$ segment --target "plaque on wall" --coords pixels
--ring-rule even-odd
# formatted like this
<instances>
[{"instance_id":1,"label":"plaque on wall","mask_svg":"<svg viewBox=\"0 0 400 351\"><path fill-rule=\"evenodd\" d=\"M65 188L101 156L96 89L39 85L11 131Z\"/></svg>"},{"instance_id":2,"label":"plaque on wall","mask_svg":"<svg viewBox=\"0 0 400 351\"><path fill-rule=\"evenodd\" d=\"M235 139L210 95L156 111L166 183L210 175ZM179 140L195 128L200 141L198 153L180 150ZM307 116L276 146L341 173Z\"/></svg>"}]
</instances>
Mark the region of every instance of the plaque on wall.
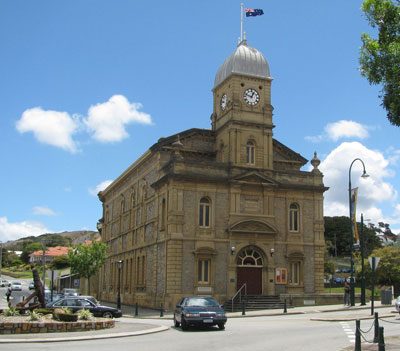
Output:
<instances>
[{"instance_id":1,"label":"plaque on wall","mask_svg":"<svg viewBox=\"0 0 400 351\"><path fill-rule=\"evenodd\" d=\"M210 287L198 287L198 292L210 292L210 293L212 292L212 288Z\"/></svg>"}]
</instances>

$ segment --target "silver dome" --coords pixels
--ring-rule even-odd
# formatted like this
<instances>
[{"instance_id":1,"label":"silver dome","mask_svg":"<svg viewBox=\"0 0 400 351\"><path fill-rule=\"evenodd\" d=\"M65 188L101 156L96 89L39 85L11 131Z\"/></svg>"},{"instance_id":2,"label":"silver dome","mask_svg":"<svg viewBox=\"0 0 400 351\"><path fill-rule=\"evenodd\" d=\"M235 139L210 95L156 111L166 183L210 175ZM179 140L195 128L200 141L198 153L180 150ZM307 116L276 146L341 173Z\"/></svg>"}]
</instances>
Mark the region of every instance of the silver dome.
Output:
<instances>
[{"instance_id":1,"label":"silver dome","mask_svg":"<svg viewBox=\"0 0 400 351\"><path fill-rule=\"evenodd\" d=\"M268 79L272 79L270 75L269 65L263 54L256 49L248 46L246 40L244 40L239 45L235 51L228 57L219 69L215 78L214 89L226 79L233 74L242 74L248 76Z\"/></svg>"}]
</instances>

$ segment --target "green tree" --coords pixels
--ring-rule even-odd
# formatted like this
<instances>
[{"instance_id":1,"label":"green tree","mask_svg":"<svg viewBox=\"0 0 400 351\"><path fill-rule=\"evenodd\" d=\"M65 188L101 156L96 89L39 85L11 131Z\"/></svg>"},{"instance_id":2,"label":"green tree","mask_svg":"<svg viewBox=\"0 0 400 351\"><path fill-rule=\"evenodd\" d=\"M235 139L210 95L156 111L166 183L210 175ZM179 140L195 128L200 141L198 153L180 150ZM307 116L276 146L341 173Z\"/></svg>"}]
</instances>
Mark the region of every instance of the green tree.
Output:
<instances>
[{"instance_id":1,"label":"green tree","mask_svg":"<svg viewBox=\"0 0 400 351\"><path fill-rule=\"evenodd\" d=\"M361 38L363 44L361 48L359 60L361 65L360 69L362 76L366 77L370 84L382 86L380 98L382 99L382 105L387 112L387 118L393 125L400 126L400 13L399 0L365 0L362 5L362 9L371 27L378 29L378 38L374 39L370 35L363 33Z\"/></svg>"},{"instance_id":2,"label":"green tree","mask_svg":"<svg viewBox=\"0 0 400 351\"><path fill-rule=\"evenodd\" d=\"M341 256L350 255L350 222L349 217L342 216L340 217L324 217L325 223L325 240L329 245L329 252L331 256L335 256L335 247L336 245L337 256ZM380 241L376 234L380 230L371 223L367 227L364 223L363 230L365 241L365 257L367 257L373 250L382 246ZM361 234L361 223L357 223L359 236Z\"/></svg>"},{"instance_id":3,"label":"green tree","mask_svg":"<svg viewBox=\"0 0 400 351\"><path fill-rule=\"evenodd\" d=\"M49 268L53 270L61 270L69 267L70 266L69 259L67 255L62 255L53 259L51 263L49 264Z\"/></svg>"},{"instance_id":4,"label":"green tree","mask_svg":"<svg viewBox=\"0 0 400 351\"><path fill-rule=\"evenodd\" d=\"M34 242L32 243L28 243L30 244L26 245L22 252L21 256L21 260L25 263L28 264L30 259L29 255L36 251L43 250L43 247L41 243Z\"/></svg>"},{"instance_id":5,"label":"green tree","mask_svg":"<svg viewBox=\"0 0 400 351\"><path fill-rule=\"evenodd\" d=\"M108 248L103 242L94 241L89 245L76 245L73 249L68 251L68 257L72 273L77 274L88 279L89 294L90 296L90 278L98 272L100 268L104 265L107 257L106 253Z\"/></svg>"},{"instance_id":6,"label":"green tree","mask_svg":"<svg viewBox=\"0 0 400 351\"><path fill-rule=\"evenodd\" d=\"M394 286L395 296L397 296L400 292L400 248L391 246L387 246L379 249L374 250L372 256L380 257L380 261L378 266L376 270L376 276L375 280L377 284L381 285Z\"/></svg>"}]
</instances>

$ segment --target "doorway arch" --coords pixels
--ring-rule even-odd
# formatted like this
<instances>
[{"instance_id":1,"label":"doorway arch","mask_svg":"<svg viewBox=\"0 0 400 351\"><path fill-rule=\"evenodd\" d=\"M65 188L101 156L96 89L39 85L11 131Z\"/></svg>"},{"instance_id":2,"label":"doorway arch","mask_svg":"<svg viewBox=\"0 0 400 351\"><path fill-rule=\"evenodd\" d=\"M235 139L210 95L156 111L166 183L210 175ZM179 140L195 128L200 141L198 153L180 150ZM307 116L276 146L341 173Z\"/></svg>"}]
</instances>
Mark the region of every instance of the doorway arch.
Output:
<instances>
[{"instance_id":1,"label":"doorway arch","mask_svg":"<svg viewBox=\"0 0 400 351\"><path fill-rule=\"evenodd\" d=\"M264 264L264 257L260 249L252 246L249 246L242 249L238 254L236 258L237 282L237 289L240 289L245 283L247 287L247 294L252 295L262 295L263 291L262 286L262 275Z\"/></svg>"}]
</instances>

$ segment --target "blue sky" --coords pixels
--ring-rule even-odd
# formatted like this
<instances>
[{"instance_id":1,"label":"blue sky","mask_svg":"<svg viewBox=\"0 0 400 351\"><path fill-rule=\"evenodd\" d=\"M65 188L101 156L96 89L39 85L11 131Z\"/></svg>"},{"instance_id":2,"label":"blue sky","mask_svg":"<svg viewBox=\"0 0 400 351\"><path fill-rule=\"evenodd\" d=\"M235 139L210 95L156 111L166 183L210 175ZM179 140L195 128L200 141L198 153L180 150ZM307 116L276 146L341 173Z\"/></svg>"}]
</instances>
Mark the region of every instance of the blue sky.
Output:
<instances>
[{"instance_id":1,"label":"blue sky","mask_svg":"<svg viewBox=\"0 0 400 351\"><path fill-rule=\"evenodd\" d=\"M95 229L102 212L96 193L119 175L160 138L191 128L210 128L213 82L219 66L236 48L240 34L240 1L225 0L181 1L83 0L53 1L4 0L0 2L0 107L0 163L0 241L49 232ZM248 44L262 52L268 61L273 78L272 101L274 108L274 137L311 161L315 150L320 158L325 184L331 188L325 195L325 215L348 215L348 172L351 161L358 157L364 161L370 178L361 181L361 162L356 162L351 170L352 185L359 187L358 219L361 212L374 223L385 221L396 232L400 232L399 177L399 128L390 125L378 99L379 87L371 87L358 71L358 57L361 32L373 33L362 14L360 0L304 1L256 1L245 3L245 7L264 9L264 16L244 19Z\"/></svg>"}]
</instances>

